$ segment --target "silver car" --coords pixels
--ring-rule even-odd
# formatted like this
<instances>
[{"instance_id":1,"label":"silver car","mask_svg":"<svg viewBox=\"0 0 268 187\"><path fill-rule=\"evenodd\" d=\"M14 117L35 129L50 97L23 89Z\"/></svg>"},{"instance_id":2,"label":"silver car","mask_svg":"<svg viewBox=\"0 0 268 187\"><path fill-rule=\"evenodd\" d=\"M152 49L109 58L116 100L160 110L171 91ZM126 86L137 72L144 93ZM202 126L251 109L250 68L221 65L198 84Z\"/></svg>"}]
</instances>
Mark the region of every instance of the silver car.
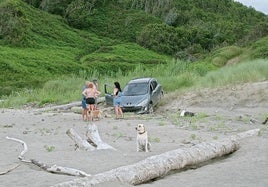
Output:
<instances>
[{"instance_id":1,"label":"silver car","mask_svg":"<svg viewBox=\"0 0 268 187\"><path fill-rule=\"evenodd\" d=\"M133 79L128 82L125 86L122 91L122 108L124 112L135 112L139 114L149 113L153 113L155 105L157 105L161 99L163 95L163 92L162 87L155 78L136 78L138 79ZM108 91L112 87L106 84L104 85L105 95L105 100L106 104L112 106L113 104L113 95Z\"/></svg>"}]
</instances>

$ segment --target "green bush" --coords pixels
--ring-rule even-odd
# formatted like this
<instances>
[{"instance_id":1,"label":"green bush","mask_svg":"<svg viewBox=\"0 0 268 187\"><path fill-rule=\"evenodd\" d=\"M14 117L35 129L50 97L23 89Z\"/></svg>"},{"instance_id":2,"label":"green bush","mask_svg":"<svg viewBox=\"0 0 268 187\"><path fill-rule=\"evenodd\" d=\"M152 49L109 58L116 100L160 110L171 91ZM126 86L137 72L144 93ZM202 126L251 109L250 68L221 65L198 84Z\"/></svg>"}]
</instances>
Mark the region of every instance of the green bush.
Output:
<instances>
[{"instance_id":1,"label":"green bush","mask_svg":"<svg viewBox=\"0 0 268 187\"><path fill-rule=\"evenodd\" d=\"M268 59L268 36L260 40L255 42L252 46L252 51L251 56L252 54L251 58L254 59L259 58Z\"/></svg>"},{"instance_id":2,"label":"green bush","mask_svg":"<svg viewBox=\"0 0 268 187\"><path fill-rule=\"evenodd\" d=\"M17 1L8 1L10 2L1 3L0 6L0 39L2 39L7 43L15 45L22 45L27 33L31 28L31 26L30 22L25 15L24 9L19 6L19 4L24 4Z\"/></svg>"}]
</instances>

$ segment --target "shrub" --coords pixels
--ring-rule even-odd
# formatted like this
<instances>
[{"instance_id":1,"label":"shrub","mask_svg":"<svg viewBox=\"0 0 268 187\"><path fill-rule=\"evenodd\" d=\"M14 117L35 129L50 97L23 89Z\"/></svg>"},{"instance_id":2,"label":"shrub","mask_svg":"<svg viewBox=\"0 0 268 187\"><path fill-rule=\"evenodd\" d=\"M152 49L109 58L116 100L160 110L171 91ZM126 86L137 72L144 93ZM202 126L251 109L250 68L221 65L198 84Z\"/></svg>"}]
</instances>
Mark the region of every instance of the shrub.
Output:
<instances>
[{"instance_id":1,"label":"shrub","mask_svg":"<svg viewBox=\"0 0 268 187\"><path fill-rule=\"evenodd\" d=\"M11 2L1 3L0 6L0 39L3 39L8 43L16 45L21 45L23 40L26 36L27 31L29 30L31 26L29 21L26 17L22 8L18 6L17 7L16 1L9 1Z\"/></svg>"}]
</instances>

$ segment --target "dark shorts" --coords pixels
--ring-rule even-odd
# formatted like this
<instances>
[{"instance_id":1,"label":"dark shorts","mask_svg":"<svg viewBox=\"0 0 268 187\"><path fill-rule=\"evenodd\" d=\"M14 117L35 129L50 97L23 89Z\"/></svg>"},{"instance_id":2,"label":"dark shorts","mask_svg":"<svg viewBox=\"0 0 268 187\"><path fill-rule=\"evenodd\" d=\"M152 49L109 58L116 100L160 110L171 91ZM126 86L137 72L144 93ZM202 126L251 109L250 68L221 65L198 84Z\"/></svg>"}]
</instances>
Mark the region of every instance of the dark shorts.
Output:
<instances>
[{"instance_id":1,"label":"dark shorts","mask_svg":"<svg viewBox=\"0 0 268 187\"><path fill-rule=\"evenodd\" d=\"M93 98L89 97L91 98L86 98L86 104L95 104L95 98Z\"/></svg>"}]
</instances>

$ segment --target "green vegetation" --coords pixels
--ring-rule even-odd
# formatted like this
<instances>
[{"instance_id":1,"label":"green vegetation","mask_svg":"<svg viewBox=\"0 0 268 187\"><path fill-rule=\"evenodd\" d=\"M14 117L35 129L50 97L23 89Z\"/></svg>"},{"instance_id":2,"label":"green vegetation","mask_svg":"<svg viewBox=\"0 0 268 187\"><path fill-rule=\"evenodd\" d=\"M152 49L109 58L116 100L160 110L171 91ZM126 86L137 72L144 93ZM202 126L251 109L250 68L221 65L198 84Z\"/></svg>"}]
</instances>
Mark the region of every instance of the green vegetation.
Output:
<instances>
[{"instance_id":1,"label":"green vegetation","mask_svg":"<svg viewBox=\"0 0 268 187\"><path fill-rule=\"evenodd\" d=\"M44 148L48 151L46 152L51 152L55 150L55 148L56 147L52 146L45 145Z\"/></svg>"},{"instance_id":2,"label":"green vegetation","mask_svg":"<svg viewBox=\"0 0 268 187\"><path fill-rule=\"evenodd\" d=\"M129 80L134 77L155 76L163 86L163 89L167 92L174 91L180 89L186 89L194 86L211 87L224 86L224 85L267 80L268 78L268 64L267 60L254 60L235 64L211 71L211 70L204 76L200 75L197 70L193 72L191 64L179 61L170 63L165 65L160 64L150 68L145 68L141 65L137 67L131 72L124 75L120 71L109 76L104 77L99 79L100 90L103 94L104 91L102 86L104 83L108 83L112 84L115 80L119 80L123 86ZM13 106L12 107L20 106L27 103L31 103L39 106L48 103L67 103L75 100L79 100L81 95L81 89L84 83L84 79L78 76L70 76L66 77L61 77L57 79L46 82L43 87L36 89L24 89L19 92L14 92L8 96L3 96L4 101L0 103L0 106L5 107ZM94 77L88 77L91 81ZM203 68L206 68L205 64Z\"/></svg>"},{"instance_id":3,"label":"green vegetation","mask_svg":"<svg viewBox=\"0 0 268 187\"><path fill-rule=\"evenodd\" d=\"M216 86L253 81L267 80L268 22L268 16L230 0L226 1L219 1L209 0L205 2L180 0L169 0L164 4L151 0L117 0L111 1L81 0L55 1L43 0L0 0L0 87L1 107L18 107L28 103L39 106L49 103L65 103L80 99L82 86L85 80L98 78L101 91L103 83L111 83L119 79L123 86L130 78L152 76L157 78L167 93L180 89L186 89L193 86Z\"/></svg>"}]
</instances>

